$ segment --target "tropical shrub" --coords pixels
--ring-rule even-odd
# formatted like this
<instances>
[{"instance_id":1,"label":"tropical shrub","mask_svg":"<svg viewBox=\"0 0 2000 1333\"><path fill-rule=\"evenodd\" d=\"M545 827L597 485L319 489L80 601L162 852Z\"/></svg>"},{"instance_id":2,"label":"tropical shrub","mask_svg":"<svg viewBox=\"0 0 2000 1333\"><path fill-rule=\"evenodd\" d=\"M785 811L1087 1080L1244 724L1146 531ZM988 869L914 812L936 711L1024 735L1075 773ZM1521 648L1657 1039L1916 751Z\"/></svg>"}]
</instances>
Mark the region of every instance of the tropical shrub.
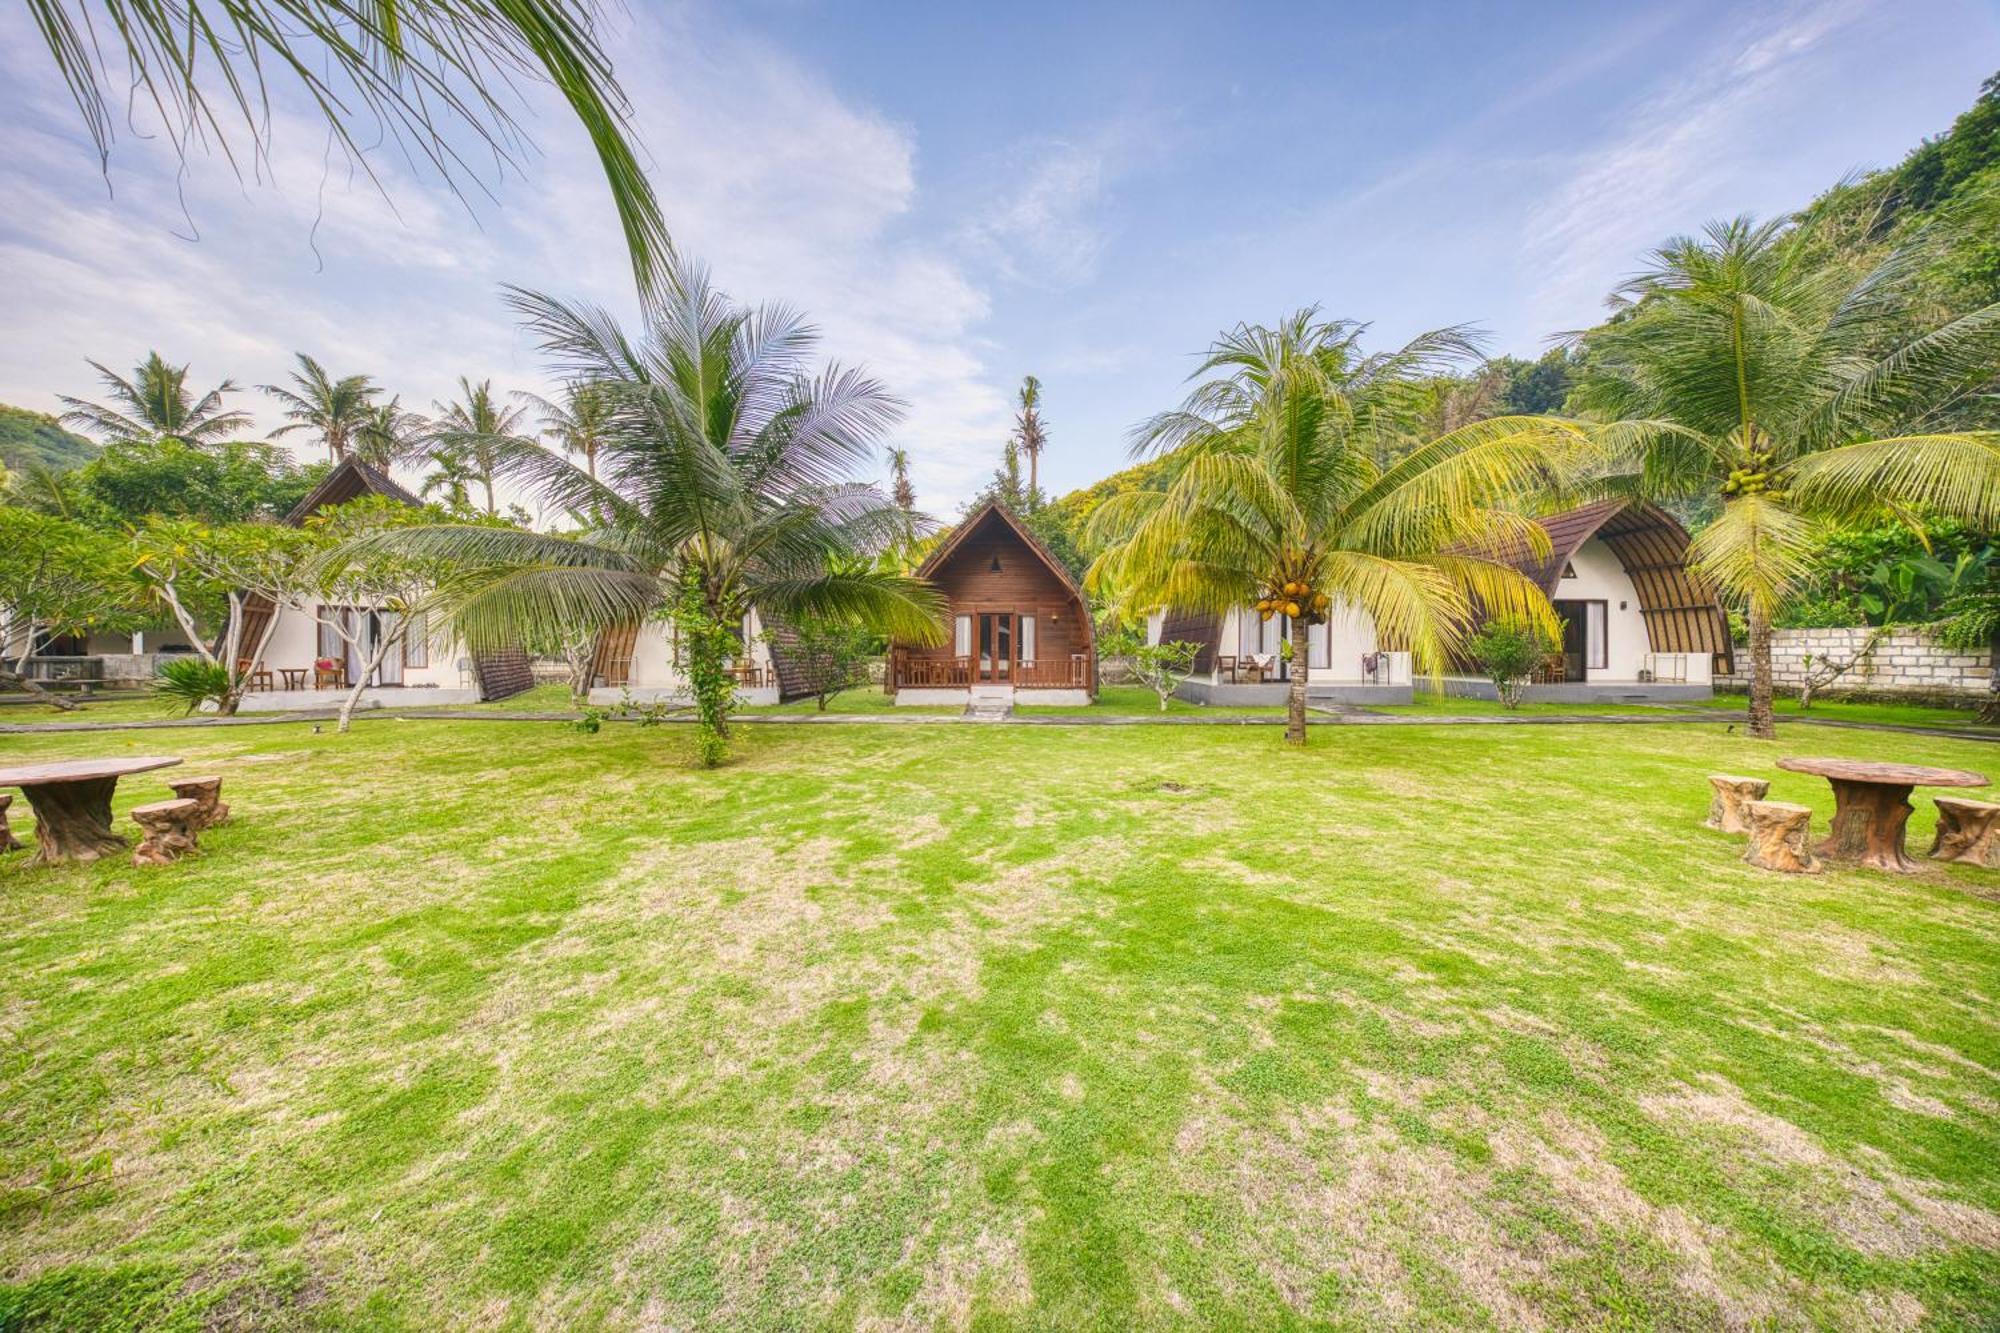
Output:
<instances>
[{"instance_id":1,"label":"tropical shrub","mask_svg":"<svg viewBox=\"0 0 2000 1333\"><path fill-rule=\"evenodd\" d=\"M1544 626L1525 619L1508 617L1490 620L1468 640L1468 649L1473 660L1494 685L1503 706L1511 710L1519 707L1525 687L1536 669L1560 648L1560 638L1551 634Z\"/></svg>"},{"instance_id":2,"label":"tropical shrub","mask_svg":"<svg viewBox=\"0 0 2000 1333\"><path fill-rule=\"evenodd\" d=\"M230 695L232 687L231 672L220 663L204 660L198 657L184 657L165 663L153 685L154 693L165 700L182 705L185 713L192 714L203 702L214 701L219 709Z\"/></svg>"},{"instance_id":3,"label":"tropical shrub","mask_svg":"<svg viewBox=\"0 0 2000 1333\"><path fill-rule=\"evenodd\" d=\"M1157 694L1161 712L1167 711L1169 700L1178 686L1193 672L1200 645L1183 641L1167 641L1162 643L1141 645L1132 654L1134 672L1145 685Z\"/></svg>"}]
</instances>

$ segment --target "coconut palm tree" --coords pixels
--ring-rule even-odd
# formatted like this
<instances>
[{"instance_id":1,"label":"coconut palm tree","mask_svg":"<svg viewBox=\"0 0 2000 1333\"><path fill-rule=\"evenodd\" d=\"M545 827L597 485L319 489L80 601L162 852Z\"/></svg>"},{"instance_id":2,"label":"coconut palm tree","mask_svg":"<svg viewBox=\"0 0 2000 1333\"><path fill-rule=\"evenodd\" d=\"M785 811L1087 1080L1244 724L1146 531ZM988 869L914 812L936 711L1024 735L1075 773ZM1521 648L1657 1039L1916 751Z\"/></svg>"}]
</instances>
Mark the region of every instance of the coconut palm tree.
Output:
<instances>
[{"instance_id":1,"label":"coconut palm tree","mask_svg":"<svg viewBox=\"0 0 2000 1333\"><path fill-rule=\"evenodd\" d=\"M886 452L892 477L891 496L895 504L907 514L915 514L915 492L909 476L909 453L906 447L890 447Z\"/></svg>"},{"instance_id":2,"label":"coconut palm tree","mask_svg":"<svg viewBox=\"0 0 2000 1333\"><path fill-rule=\"evenodd\" d=\"M1630 425L1630 486L1652 496L1700 497L1718 505L1720 515L1697 534L1690 552L1699 570L1747 607L1751 683L1749 727L1758 738L1774 736L1770 629L1774 612L1810 569L1813 551L1827 523L1913 517L1922 508L1990 527L2000 524L2000 433L1936 430L1937 415L1992 382L2000 362L2000 302L1912 335L1913 283L1944 234L1933 228L1873 264L1817 257L1809 226L1739 218L1669 242L1624 290L1629 306L1583 340L1587 370L1576 401Z\"/></svg>"},{"instance_id":3,"label":"coconut palm tree","mask_svg":"<svg viewBox=\"0 0 2000 1333\"><path fill-rule=\"evenodd\" d=\"M725 737L729 690L722 670L734 631L753 604L769 623L816 617L856 623L925 643L942 640L942 599L928 584L844 558L872 553L904 532L909 520L873 486L848 481L898 415L900 406L873 379L835 365L811 371L818 334L783 307L742 308L713 288L705 270L676 260L649 301L644 337L631 338L603 311L514 288L508 299L551 357L557 378L596 385L610 403L594 476L557 450L510 433L490 438L501 472L555 510L602 516L578 538L486 525L419 526L373 539L426 550L459 563L466 572L441 591L437 612L474 649L511 642L553 642L586 628L669 615L677 624L706 733Z\"/></svg>"},{"instance_id":4,"label":"coconut palm tree","mask_svg":"<svg viewBox=\"0 0 2000 1333\"><path fill-rule=\"evenodd\" d=\"M335 463L347 456L357 435L366 429L376 409L374 399L378 391L369 376L357 374L334 379L318 361L303 352L295 354L300 369L291 373L292 389L274 385L260 385L260 390L278 401L288 422L271 433L278 436L301 430L314 431Z\"/></svg>"},{"instance_id":5,"label":"coconut palm tree","mask_svg":"<svg viewBox=\"0 0 2000 1333\"><path fill-rule=\"evenodd\" d=\"M470 491L478 476L469 459L460 452L447 449L435 449L427 455L433 469L421 481L419 495L425 499L441 494L447 506L456 512L471 510Z\"/></svg>"},{"instance_id":6,"label":"coconut palm tree","mask_svg":"<svg viewBox=\"0 0 2000 1333\"><path fill-rule=\"evenodd\" d=\"M594 479L597 473L597 458L611 414L609 396L590 384L578 384L568 388L560 402L526 392L516 392L515 397L540 415L542 433L571 455L582 458L586 473Z\"/></svg>"},{"instance_id":7,"label":"coconut palm tree","mask_svg":"<svg viewBox=\"0 0 2000 1333\"><path fill-rule=\"evenodd\" d=\"M352 456L385 474L395 464L413 461L424 457L429 424L418 414L402 409L398 395L387 402L373 406L354 429L349 446Z\"/></svg>"},{"instance_id":8,"label":"coconut palm tree","mask_svg":"<svg viewBox=\"0 0 2000 1333\"><path fill-rule=\"evenodd\" d=\"M192 145L220 152L230 163L265 160L272 141L274 86L296 81L329 139L373 178L369 144L388 133L414 164L427 165L456 193L484 191L469 165L485 154L505 168L517 166L528 141L512 112L522 76L552 85L584 128L599 158L642 285L672 249L661 213L627 135L629 110L599 39L597 6L589 0L399 0L394 5L331 0L26 0L29 12L102 160L110 155L116 124L128 102L144 103L159 113L168 142L184 162Z\"/></svg>"},{"instance_id":9,"label":"coconut palm tree","mask_svg":"<svg viewBox=\"0 0 2000 1333\"><path fill-rule=\"evenodd\" d=\"M438 452L452 454L484 487L486 513L497 514L494 480L502 457L514 444L525 442L523 428L529 414L527 406L503 407L493 392L490 379L474 384L466 377L460 376L461 399L433 405L438 414L432 426L433 449Z\"/></svg>"},{"instance_id":10,"label":"coconut palm tree","mask_svg":"<svg viewBox=\"0 0 2000 1333\"><path fill-rule=\"evenodd\" d=\"M102 441L155 443L171 439L197 447L216 444L251 425L249 413L224 409L224 394L237 391L237 385L228 379L197 397L187 388L188 365L175 366L165 362L157 350L151 350L129 379L94 361L90 361L108 390L111 403L101 404L63 396L63 423L98 436Z\"/></svg>"},{"instance_id":11,"label":"coconut palm tree","mask_svg":"<svg viewBox=\"0 0 2000 1333\"><path fill-rule=\"evenodd\" d=\"M1578 454L1594 446L1585 427L1548 417L1503 417L1477 422L1412 447L1384 450L1385 440L1405 434L1421 400L1410 384L1476 352L1466 329L1429 332L1394 353L1362 355L1359 324L1324 319L1308 308L1271 327L1243 325L1218 339L1195 374L1200 381L1182 406L1140 426L1134 452L1159 451L1167 463L1152 486L1112 496L1092 516L1089 533L1103 551L1087 574L1092 587L1110 589L1129 612L1165 607L1217 613L1253 604L1266 620L1281 615L1289 622L1292 650L1287 741L1304 745L1310 628L1345 604L1370 614L1383 641L1407 646L1418 669L1437 675L1462 648L1481 608L1488 615L1553 622L1553 611L1538 588L1505 561L1479 554L1517 544L1546 552L1547 535L1510 505L1557 484Z\"/></svg>"},{"instance_id":12,"label":"coconut palm tree","mask_svg":"<svg viewBox=\"0 0 2000 1333\"><path fill-rule=\"evenodd\" d=\"M1029 480L1026 498L1029 509L1040 504L1039 478L1039 458L1046 444L1046 429L1039 412L1040 388L1039 380L1034 375L1027 375L1018 393L1020 408L1016 420L1015 442L1021 454L1027 458L1029 466Z\"/></svg>"}]
</instances>

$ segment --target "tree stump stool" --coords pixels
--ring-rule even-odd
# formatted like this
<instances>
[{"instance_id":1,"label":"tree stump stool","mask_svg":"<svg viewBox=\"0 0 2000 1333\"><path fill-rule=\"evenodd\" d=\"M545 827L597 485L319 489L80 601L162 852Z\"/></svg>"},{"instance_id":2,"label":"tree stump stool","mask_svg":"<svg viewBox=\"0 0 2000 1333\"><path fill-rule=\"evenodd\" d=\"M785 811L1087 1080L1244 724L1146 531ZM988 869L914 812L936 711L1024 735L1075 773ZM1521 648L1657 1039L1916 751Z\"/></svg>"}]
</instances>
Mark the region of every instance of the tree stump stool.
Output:
<instances>
[{"instance_id":1,"label":"tree stump stool","mask_svg":"<svg viewBox=\"0 0 2000 1333\"><path fill-rule=\"evenodd\" d=\"M13 793L0 793L0 853L21 849L23 845L12 832L8 820L7 812L13 801Z\"/></svg>"},{"instance_id":2,"label":"tree stump stool","mask_svg":"<svg viewBox=\"0 0 2000 1333\"><path fill-rule=\"evenodd\" d=\"M1808 846L1811 807L1789 803L1759 800L1747 804L1749 843L1742 859L1760 868L1791 873L1819 873L1823 866Z\"/></svg>"},{"instance_id":3,"label":"tree stump stool","mask_svg":"<svg viewBox=\"0 0 2000 1333\"><path fill-rule=\"evenodd\" d=\"M1769 789L1769 780L1729 775L1711 775L1708 779L1713 789L1710 810L1704 826L1727 833L1747 833L1751 827L1746 808L1751 802L1765 799Z\"/></svg>"},{"instance_id":4,"label":"tree stump stool","mask_svg":"<svg viewBox=\"0 0 2000 1333\"><path fill-rule=\"evenodd\" d=\"M144 832L144 837L132 855L134 866L166 865L186 854L198 850L196 836L198 831L199 803L190 798L176 798L135 807L130 814Z\"/></svg>"},{"instance_id":5,"label":"tree stump stool","mask_svg":"<svg viewBox=\"0 0 2000 1333\"><path fill-rule=\"evenodd\" d=\"M1935 838L1928 855L1935 859L1965 863L1991 868L2000 868L2000 804L1955 797L1935 797L1938 820Z\"/></svg>"},{"instance_id":6,"label":"tree stump stool","mask_svg":"<svg viewBox=\"0 0 2000 1333\"><path fill-rule=\"evenodd\" d=\"M230 807L220 800L221 776L198 776L169 780L168 784L177 798L192 799L197 803L198 809L194 827L198 832L226 821Z\"/></svg>"}]
</instances>

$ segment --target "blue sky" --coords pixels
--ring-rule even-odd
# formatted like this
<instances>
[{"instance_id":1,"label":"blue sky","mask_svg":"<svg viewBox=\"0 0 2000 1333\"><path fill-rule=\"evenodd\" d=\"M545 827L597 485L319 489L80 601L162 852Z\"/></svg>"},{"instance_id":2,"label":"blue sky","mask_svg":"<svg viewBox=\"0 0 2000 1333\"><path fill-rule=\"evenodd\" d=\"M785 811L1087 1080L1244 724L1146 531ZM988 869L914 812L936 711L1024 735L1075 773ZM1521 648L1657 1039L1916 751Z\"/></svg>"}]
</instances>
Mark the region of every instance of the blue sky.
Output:
<instances>
[{"instance_id":1,"label":"blue sky","mask_svg":"<svg viewBox=\"0 0 2000 1333\"><path fill-rule=\"evenodd\" d=\"M1536 355L1553 332L1593 322L1603 297L1651 245L1718 215L1783 212L1850 170L1889 164L1964 108L2000 62L2000 5L1951 0L1890 4L1018 5L751 3L724 7L632 0L611 43L674 235L739 297L790 301L816 317L833 355L869 366L911 405L898 439L913 451L922 502L946 514L993 468L1021 374L1041 376L1052 432L1045 481L1061 491L1123 466L1125 430L1178 397L1193 355L1221 328L1309 304L1372 324L1385 344L1441 323L1478 322L1496 350ZM281 102L267 169L245 180L201 159L180 180L159 141L124 134L105 181L18 8L0 16L0 284L12 309L0 326L0 400L49 410L57 393L93 394L85 356L128 367L150 346L193 364L198 381L270 382L302 348L339 371L366 370L421 409L468 373L507 388L544 388L533 350L508 323L495 292L510 281L632 308L619 239L582 138L537 91L526 109L540 153L473 210L386 154L373 159L390 198L324 160L322 136Z\"/></svg>"}]
</instances>

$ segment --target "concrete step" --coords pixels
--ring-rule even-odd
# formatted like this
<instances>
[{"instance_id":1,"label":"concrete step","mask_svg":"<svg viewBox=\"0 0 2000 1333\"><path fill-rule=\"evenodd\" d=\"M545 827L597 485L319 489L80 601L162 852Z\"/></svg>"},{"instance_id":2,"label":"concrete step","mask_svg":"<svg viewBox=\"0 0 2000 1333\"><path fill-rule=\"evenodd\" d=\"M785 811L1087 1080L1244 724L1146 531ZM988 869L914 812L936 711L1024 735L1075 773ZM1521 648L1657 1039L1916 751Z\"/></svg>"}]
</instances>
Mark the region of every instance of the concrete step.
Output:
<instances>
[{"instance_id":1,"label":"concrete step","mask_svg":"<svg viewBox=\"0 0 2000 1333\"><path fill-rule=\"evenodd\" d=\"M1005 721L1011 714L1014 708L1011 699L984 699L975 697L968 704L963 715L969 721L996 722Z\"/></svg>"}]
</instances>

